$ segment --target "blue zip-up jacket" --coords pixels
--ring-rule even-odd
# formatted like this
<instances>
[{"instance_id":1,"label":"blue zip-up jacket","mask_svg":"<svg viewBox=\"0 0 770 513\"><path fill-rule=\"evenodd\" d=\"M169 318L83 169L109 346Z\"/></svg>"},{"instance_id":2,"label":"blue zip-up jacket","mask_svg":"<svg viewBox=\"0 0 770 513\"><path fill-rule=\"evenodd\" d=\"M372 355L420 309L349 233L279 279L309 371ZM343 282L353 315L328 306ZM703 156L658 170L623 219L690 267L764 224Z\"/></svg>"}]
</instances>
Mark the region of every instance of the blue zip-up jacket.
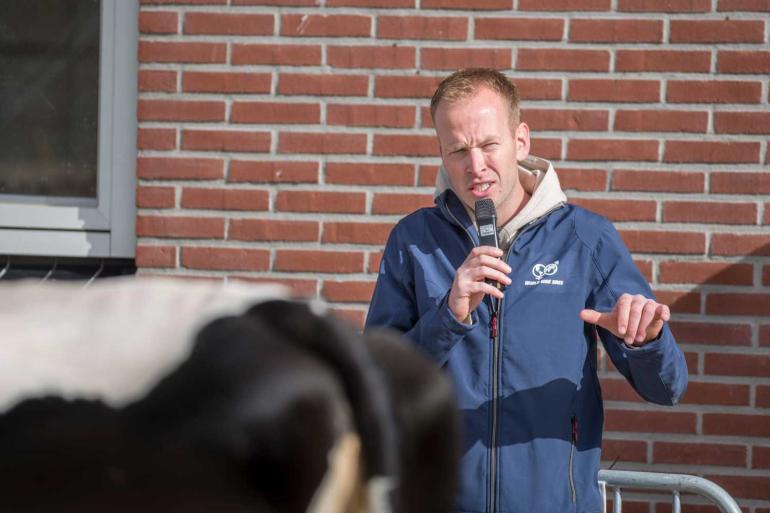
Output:
<instances>
[{"instance_id":1,"label":"blue zip-up jacket","mask_svg":"<svg viewBox=\"0 0 770 513\"><path fill-rule=\"evenodd\" d=\"M610 221L577 206L562 205L521 229L504 258L513 270L497 311L496 334L492 324L492 304L489 295L472 314L472 325L457 322L446 303L456 271L478 241L476 229L466 210L451 189L438 196L435 207L421 209L399 221L386 244L366 326L389 326L400 330L452 375L464 419L464 439L458 511L469 513L524 513L599 512L603 509L597 483L603 422L602 398L596 370L596 328L581 321L578 313L585 307L610 312L622 292L654 297ZM599 327L600 339L614 364L643 398L654 403L669 405L676 403L687 388L687 363L666 324L658 339L634 349Z\"/></svg>"}]
</instances>

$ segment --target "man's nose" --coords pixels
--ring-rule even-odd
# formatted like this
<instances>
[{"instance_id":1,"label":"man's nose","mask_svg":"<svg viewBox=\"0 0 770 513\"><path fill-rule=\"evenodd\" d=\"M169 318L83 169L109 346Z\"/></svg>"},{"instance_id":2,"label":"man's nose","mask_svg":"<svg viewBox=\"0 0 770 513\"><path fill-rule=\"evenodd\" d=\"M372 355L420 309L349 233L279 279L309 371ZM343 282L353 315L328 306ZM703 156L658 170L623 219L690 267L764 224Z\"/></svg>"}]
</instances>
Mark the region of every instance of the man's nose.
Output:
<instances>
[{"instance_id":1,"label":"man's nose","mask_svg":"<svg viewBox=\"0 0 770 513\"><path fill-rule=\"evenodd\" d=\"M468 171L473 174L479 174L486 170L485 159L482 150L479 148L471 148L468 152L469 164Z\"/></svg>"}]
</instances>

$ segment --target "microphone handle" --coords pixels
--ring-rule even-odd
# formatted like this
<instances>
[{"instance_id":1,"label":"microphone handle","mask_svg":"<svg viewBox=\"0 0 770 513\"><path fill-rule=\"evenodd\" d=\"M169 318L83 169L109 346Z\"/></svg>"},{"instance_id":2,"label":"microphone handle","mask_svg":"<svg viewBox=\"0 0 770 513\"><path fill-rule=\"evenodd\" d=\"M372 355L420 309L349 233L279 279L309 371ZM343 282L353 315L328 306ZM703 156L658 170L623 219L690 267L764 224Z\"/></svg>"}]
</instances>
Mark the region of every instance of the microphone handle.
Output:
<instances>
[{"instance_id":1,"label":"microphone handle","mask_svg":"<svg viewBox=\"0 0 770 513\"><path fill-rule=\"evenodd\" d=\"M499 248L498 234L496 226L496 217L490 217L486 218L481 218L477 219L479 235L479 242L480 246L491 246L497 248ZM485 282L498 288L499 290L502 286L497 280L486 279Z\"/></svg>"}]
</instances>

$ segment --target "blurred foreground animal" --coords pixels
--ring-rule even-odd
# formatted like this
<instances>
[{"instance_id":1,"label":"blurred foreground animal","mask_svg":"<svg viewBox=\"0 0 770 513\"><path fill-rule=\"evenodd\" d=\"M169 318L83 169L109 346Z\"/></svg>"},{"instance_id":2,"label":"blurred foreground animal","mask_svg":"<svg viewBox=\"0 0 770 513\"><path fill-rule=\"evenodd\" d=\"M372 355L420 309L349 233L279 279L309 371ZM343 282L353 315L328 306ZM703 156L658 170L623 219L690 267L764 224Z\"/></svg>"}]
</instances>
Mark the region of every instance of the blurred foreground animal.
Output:
<instances>
[{"instance_id":1,"label":"blurred foreground animal","mask_svg":"<svg viewBox=\"0 0 770 513\"><path fill-rule=\"evenodd\" d=\"M75 285L16 283L0 286L0 496L4 512L194 512L354 513L358 512L441 513L452 511L456 482L458 423L451 387L440 371L391 332L375 332L362 337L330 316L316 313L305 304L284 299L285 293L277 288L126 279L99 281L86 290Z\"/></svg>"}]
</instances>

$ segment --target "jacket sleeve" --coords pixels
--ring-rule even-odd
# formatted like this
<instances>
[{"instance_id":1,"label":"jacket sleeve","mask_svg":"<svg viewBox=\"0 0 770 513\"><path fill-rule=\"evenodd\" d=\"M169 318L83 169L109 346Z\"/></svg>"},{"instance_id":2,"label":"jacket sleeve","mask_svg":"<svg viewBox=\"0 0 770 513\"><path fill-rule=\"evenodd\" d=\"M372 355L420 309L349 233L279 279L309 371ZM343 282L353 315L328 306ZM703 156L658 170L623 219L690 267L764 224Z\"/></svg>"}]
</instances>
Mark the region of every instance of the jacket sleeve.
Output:
<instances>
[{"instance_id":1,"label":"jacket sleeve","mask_svg":"<svg viewBox=\"0 0 770 513\"><path fill-rule=\"evenodd\" d=\"M445 364L451 350L468 333L479 325L476 313L472 314L472 324L465 324L457 321L449 309L447 302L449 291L436 300L430 299L418 305L411 261L408 250L400 244L397 227L391 234L385 248L378 275L377 281L364 328L377 327L389 327L401 331L421 350L441 365Z\"/></svg>"},{"instance_id":2,"label":"jacket sleeve","mask_svg":"<svg viewBox=\"0 0 770 513\"><path fill-rule=\"evenodd\" d=\"M672 405L679 401L687 388L687 366L682 351L678 346L669 327L666 323L657 339L637 348L628 347L622 339L615 337L611 332L597 327L601 339L614 365L624 376L636 391L646 400L657 404ZM637 268L613 225L605 220L605 225L592 254L597 277L596 281L598 285L591 294L587 306L598 311L611 311L622 293L639 294L654 300L654 296L648 284Z\"/></svg>"}]
</instances>

